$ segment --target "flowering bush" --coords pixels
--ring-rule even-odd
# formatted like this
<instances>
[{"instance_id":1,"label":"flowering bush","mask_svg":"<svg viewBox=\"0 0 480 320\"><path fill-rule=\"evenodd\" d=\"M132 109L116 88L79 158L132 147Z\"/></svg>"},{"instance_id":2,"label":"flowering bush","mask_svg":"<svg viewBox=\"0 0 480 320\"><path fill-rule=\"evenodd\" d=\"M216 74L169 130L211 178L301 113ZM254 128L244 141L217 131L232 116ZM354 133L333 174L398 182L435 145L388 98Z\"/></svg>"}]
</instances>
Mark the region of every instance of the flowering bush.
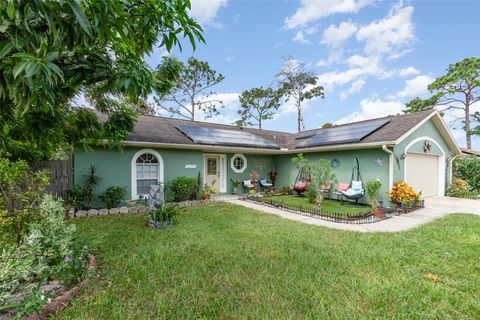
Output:
<instances>
[{"instance_id":1,"label":"flowering bush","mask_svg":"<svg viewBox=\"0 0 480 320\"><path fill-rule=\"evenodd\" d=\"M472 191L470 186L468 182L464 180L460 179L454 179L450 185L448 186L446 191L446 195L451 197L466 198L475 198L479 196L476 192Z\"/></svg>"},{"instance_id":2,"label":"flowering bush","mask_svg":"<svg viewBox=\"0 0 480 320\"><path fill-rule=\"evenodd\" d=\"M254 169L253 169L250 174L251 180L253 181L257 181L258 179L258 174L256 170Z\"/></svg>"},{"instance_id":3,"label":"flowering bush","mask_svg":"<svg viewBox=\"0 0 480 320\"><path fill-rule=\"evenodd\" d=\"M394 183L392 188L388 194L388 196L391 202L396 205L405 204L409 205L414 204L420 200L420 194L415 191L410 185L403 181L398 181Z\"/></svg>"}]
</instances>

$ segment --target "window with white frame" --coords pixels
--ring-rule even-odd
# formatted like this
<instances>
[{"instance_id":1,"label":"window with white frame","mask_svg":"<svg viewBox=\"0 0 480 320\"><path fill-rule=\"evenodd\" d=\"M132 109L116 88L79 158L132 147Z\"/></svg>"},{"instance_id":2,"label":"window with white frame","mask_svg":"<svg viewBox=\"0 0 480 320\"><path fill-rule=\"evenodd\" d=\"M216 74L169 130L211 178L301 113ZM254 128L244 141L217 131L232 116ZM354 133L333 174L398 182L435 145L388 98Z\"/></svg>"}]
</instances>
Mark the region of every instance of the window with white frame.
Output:
<instances>
[{"instance_id":1,"label":"window with white frame","mask_svg":"<svg viewBox=\"0 0 480 320\"><path fill-rule=\"evenodd\" d=\"M236 173L243 173L247 167L247 161L246 157L242 154L235 154L231 159L231 166L232 170Z\"/></svg>"},{"instance_id":2,"label":"window with white frame","mask_svg":"<svg viewBox=\"0 0 480 320\"><path fill-rule=\"evenodd\" d=\"M149 194L150 188L151 184L152 185L158 184L159 178L159 162L156 156L152 154L148 153L144 153L137 158L136 163L136 173L137 195L145 195Z\"/></svg>"}]
</instances>

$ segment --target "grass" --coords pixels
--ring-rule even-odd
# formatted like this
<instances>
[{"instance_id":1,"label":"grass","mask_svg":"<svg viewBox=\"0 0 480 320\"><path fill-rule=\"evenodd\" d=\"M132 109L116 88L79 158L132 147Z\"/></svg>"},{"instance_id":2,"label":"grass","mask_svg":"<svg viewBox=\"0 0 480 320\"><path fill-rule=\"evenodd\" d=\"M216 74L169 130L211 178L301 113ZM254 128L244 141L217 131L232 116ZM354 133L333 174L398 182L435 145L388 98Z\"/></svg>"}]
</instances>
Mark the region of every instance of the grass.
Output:
<instances>
[{"instance_id":1,"label":"grass","mask_svg":"<svg viewBox=\"0 0 480 320\"><path fill-rule=\"evenodd\" d=\"M343 212L352 214L371 211L371 207L367 205L350 203L351 202L346 202L342 203L338 200L324 199L321 204L321 211L328 213L339 212ZM297 207L300 206L307 207L315 207L315 204L310 204L305 196L285 195L277 196L259 198L260 201L269 202L271 200L282 203L288 207L289 205Z\"/></svg>"},{"instance_id":2,"label":"grass","mask_svg":"<svg viewBox=\"0 0 480 320\"><path fill-rule=\"evenodd\" d=\"M161 230L147 229L145 216L113 216L86 218L76 221L79 233L90 243L99 263L102 280L68 305L55 319L179 319L192 318L250 319L254 318L307 319L372 319L376 318L407 319L477 319L480 314L480 265L478 260L480 244L480 217L469 215L452 215L404 233L365 234L334 230L286 220L229 204L217 204L187 209L178 216L178 223L173 229Z\"/></svg>"}]
</instances>

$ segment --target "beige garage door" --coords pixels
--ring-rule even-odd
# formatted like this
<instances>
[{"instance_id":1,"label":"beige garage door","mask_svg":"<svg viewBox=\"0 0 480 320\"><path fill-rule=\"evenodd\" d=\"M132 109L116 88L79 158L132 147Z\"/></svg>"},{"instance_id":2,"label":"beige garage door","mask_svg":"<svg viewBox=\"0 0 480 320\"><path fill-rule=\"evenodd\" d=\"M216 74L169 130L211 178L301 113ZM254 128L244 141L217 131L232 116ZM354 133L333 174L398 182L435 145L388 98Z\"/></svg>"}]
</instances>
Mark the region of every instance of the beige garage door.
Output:
<instances>
[{"instance_id":1,"label":"beige garage door","mask_svg":"<svg viewBox=\"0 0 480 320\"><path fill-rule=\"evenodd\" d=\"M439 165L438 156L411 153L407 153L406 162L406 174L405 181L417 191L422 191L422 197L429 197L438 195L439 173Z\"/></svg>"}]
</instances>

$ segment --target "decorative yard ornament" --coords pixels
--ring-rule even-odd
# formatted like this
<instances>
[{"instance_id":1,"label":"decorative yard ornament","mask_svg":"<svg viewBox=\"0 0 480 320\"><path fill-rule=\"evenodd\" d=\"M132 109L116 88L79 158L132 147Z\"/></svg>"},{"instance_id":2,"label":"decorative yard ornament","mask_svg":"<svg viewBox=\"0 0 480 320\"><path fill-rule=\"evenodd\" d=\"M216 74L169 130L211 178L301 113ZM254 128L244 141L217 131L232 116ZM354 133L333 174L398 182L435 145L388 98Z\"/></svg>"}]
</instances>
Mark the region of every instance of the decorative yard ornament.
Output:
<instances>
[{"instance_id":1,"label":"decorative yard ornament","mask_svg":"<svg viewBox=\"0 0 480 320\"><path fill-rule=\"evenodd\" d=\"M431 146L432 148L430 141L427 140L424 142L423 151L424 149L424 153L429 153L431 150Z\"/></svg>"},{"instance_id":2,"label":"decorative yard ornament","mask_svg":"<svg viewBox=\"0 0 480 320\"><path fill-rule=\"evenodd\" d=\"M150 188L148 202L148 208L149 212L156 208L159 205L164 202L164 198L163 185L159 184L160 185L151 185Z\"/></svg>"},{"instance_id":3,"label":"decorative yard ornament","mask_svg":"<svg viewBox=\"0 0 480 320\"><path fill-rule=\"evenodd\" d=\"M384 160L383 160L379 158L378 158L374 160L373 163L380 167L384 166L383 165Z\"/></svg>"}]
</instances>

